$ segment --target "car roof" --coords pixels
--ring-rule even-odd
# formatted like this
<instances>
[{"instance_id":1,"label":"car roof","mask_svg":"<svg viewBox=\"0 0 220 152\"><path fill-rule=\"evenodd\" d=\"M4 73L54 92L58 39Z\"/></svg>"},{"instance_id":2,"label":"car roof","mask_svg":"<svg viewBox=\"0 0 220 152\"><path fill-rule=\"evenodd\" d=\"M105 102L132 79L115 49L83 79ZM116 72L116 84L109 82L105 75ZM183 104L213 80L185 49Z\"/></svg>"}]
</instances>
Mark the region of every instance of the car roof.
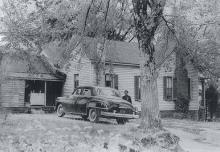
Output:
<instances>
[{"instance_id":1,"label":"car roof","mask_svg":"<svg viewBox=\"0 0 220 152\"><path fill-rule=\"evenodd\" d=\"M98 89L96 88L107 89L111 89L116 90L113 88L108 87L94 86L80 86L76 88L95 88Z\"/></svg>"}]
</instances>

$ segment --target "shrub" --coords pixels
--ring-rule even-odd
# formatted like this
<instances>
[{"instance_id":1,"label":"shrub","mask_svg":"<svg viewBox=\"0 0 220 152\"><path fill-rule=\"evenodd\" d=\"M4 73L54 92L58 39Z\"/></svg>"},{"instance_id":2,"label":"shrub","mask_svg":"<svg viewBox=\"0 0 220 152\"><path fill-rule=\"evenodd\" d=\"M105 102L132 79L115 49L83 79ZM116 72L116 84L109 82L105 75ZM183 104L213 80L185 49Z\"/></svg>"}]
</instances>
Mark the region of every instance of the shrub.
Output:
<instances>
[{"instance_id":1,"label":"shrub","mask_svg":"<svg viewBox=\"0 0 220 152\"><path fill-rule=\"evenodd\" d=\"M177 100L175 102L175 108L176 112L180 112L181 113L187 114L189 110L189 99L188 99L181 94L180 93L177 97Z\"/></svg>"}]
</instances>

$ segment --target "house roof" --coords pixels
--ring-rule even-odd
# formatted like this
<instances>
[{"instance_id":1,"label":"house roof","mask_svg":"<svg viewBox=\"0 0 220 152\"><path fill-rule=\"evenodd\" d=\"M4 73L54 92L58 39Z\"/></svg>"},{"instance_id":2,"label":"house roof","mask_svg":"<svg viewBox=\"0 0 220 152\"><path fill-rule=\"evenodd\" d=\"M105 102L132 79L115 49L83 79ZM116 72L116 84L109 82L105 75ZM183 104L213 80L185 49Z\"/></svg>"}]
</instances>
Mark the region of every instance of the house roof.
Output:
<instances>
[{"instance_id":1,"label":"house roof","mask_svg":"<svg viewBox=\"0 0 220 152\"><path fill-rule=\"evenodd\" d=\"M140 55L140 51L137 43L130 42L132 43L116 41L106 41L105 50L106 50L105 61L120 64L132 65L139 66L141 59ZM59 64L62 60L66 61L65 56L65 51L63 45L59 46L58 47L57 42L53 42L46 47L45 48L45 53L53 64L55 65ZM85 53L85 54L90 60L95 61L97 58L98 53L97 52L97 45L100 41L98 39L90 38L85 38L82 42L81 40L81 45ZM174 49L176 45L177 44L173 41L168 41L167 45L164 45L164 43L157 43L155 48L156 50L155 56L156 54L156 63L160 63L164 58L166 56L173 52ZM166 51L161 51L161 49L166 49Z\"/></svg>"},{"instance_id":2,"label":"house roof","mask_svg":"<svg viewBox=\"0 0 220 152\"><path fill-rule=\"evenodd\" d=\"M19 54L22 52L10 51L12 52L9 51L2 53L0 70L4 70L8 73L19 73L38 74L45 74L50 75L55 77L53 78L64 79L64 76L60 74L56 74L58 73L52 68L54 67L50 67L46 60L42 56L38 56L30 54Z\"/></svg>"},{"instance_id":3,"label":"house roof","mask_svg":"<svg viewBox=\"0 0 220 152\"><path fill-rule=\"evenodd\" d=\"M138 48L138 44L136 43L132 43L116 41L106 41L105 48L105 60L108 62L116 63L127 64L139 65L141 59L140 54L140 52ZM98 40L90 39L85 39L87 40L83 42L84 44L85 52L87 57L91 60L96 60L97 58L98 53L97 52L97 44L99 43Z\"/></svg>"}]
</instances>

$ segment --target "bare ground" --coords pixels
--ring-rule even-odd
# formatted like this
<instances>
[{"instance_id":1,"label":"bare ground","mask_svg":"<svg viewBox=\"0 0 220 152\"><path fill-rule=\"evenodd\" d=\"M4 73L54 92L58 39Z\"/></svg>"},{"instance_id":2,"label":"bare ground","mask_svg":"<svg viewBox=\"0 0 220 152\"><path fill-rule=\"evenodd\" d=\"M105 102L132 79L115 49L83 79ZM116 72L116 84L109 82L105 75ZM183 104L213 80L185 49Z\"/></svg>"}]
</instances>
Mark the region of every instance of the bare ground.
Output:
<instances>
[{"instance_id":1,"label":"bare ground","mask_svg":"<svg viewBox=\"0 0 220 152\"><path fill-rule=\"evenodd\" d=\"M100 123L95 124L83 120L79 117L71 116L67 116L63 118L59 118L54 114L10 114L5 122L0 117L0 152L59 152L100 151L106 152L115 151L119 151L118 146L120 142L126 145L131 145L125 140L123 141L118 137L122 134L129 132L138 126L139 120L133 120L124 125L119 125L113 120L102 119ZM163 121L165 128L180 137L180 143L184 150L192 152L220 152L220 122L196 122L187 120L165 119ZM123 147L121 149L122 152Z\"/></svg>"}]
</instances>

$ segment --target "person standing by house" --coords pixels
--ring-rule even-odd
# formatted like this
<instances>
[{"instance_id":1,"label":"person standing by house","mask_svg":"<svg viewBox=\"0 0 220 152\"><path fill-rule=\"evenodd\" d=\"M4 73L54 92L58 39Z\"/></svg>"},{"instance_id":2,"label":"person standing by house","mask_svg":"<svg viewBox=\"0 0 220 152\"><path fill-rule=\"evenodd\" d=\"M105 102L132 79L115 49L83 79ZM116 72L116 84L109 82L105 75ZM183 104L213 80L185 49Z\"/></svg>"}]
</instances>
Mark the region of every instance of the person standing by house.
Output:
<instances>
[{"instance_id":1,"label":"person standing by house","mask_svg":"<svg viewBox=\"0 0 220 152\"><path fill-rule=\"evenodd\" d=\"M210 114L210 119L212 122L213 117L215 114L217 109L218 97L218 92L216 88L213 84L210 84L209 88L206 90L206 98Z\"/></svg>"},{"instance_id":2,"label":"person standing by house","mask_svg":"<svg viewBox=\"0 0 220 152\"><path fill-rule=\"evenodd\" d=\"M132 101L131 98L128 94L128 91L126 89L124 92L125 95L121 98L131 103L132 105Z\"/></svg>"}]
</instances>

